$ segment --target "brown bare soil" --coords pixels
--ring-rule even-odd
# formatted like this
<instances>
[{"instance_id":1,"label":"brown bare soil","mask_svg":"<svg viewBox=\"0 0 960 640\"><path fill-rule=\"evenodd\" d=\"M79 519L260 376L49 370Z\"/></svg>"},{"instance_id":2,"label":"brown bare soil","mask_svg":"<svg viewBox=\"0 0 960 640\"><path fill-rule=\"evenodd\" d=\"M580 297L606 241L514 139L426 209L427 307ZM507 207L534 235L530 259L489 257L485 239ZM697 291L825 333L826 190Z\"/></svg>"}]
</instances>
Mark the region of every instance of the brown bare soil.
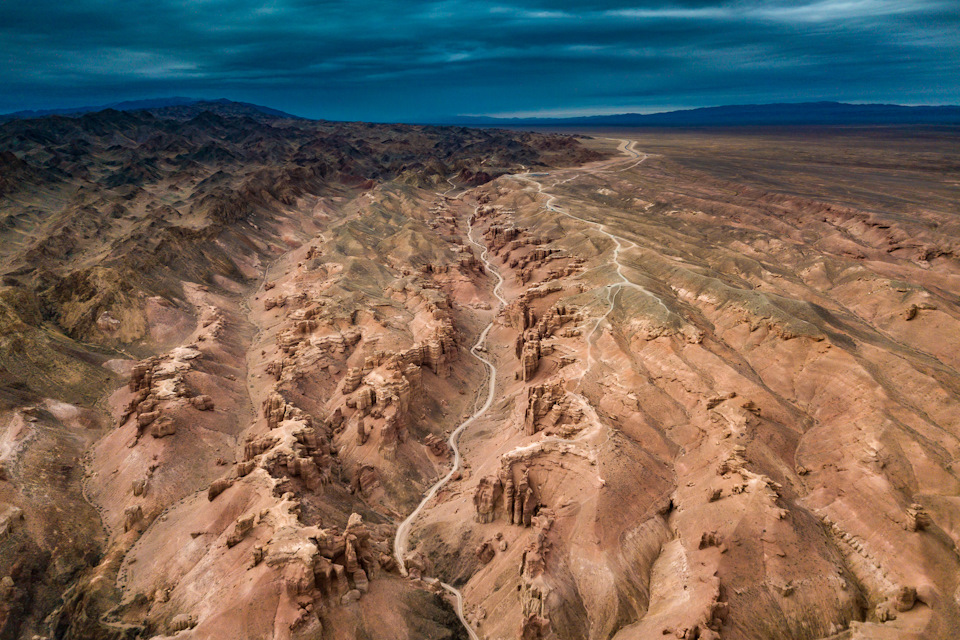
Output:
<instances>
[{"instance_id":1,"label":"brown bare soil","mask_svg":"<svg viewBox=\"0 0 960 640\"><path fill-rule=\"evenodd\" d=\"M590 137L441 128L307 122L179 109L166 113L100 114L9 123L0 127L0 261L0 638L591 638L947 638L960 629L960 484L954 467L960 453L960 154L955 130L586 132ZM457 444L465 463L411 521L402 575L393 548L398 526L453 464L448 435L472 415ZM493 400L486 409L489 369L493 363Z\"/></svg>"}]
</instances>

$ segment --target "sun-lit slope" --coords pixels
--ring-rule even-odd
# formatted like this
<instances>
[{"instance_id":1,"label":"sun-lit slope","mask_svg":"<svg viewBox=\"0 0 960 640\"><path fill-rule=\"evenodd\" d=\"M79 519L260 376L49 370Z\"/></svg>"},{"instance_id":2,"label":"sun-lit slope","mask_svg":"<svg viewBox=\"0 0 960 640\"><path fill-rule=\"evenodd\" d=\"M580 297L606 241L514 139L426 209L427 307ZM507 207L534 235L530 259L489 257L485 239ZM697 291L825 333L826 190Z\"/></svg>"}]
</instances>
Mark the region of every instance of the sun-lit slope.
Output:
<instances>
[{"instance_id":1,"label":"sun-lit slope","mask_svg":"<svg viewBox=\"0 0 960 640\"><path fill-rule=\"evenodd\" d=\"M898 192L874 192L868 208L832 201L827 187L822 200L766 190L674 164L665 142L662 157L635 152L635 160L498 180L478 190L479 222L508 282L507 297L514 300L491 335L503 368L501 401L463 443L472 472L463 489L424 517L422 544L444 558L446 575L465 583L463 590L481 637L509 636L521 627L527 637L647 638L651 637L820 638L851 629L854 637L946 637L957 630L956 479L960 412L958 266L953 211L928 205L911 218L875 207ZM472 506L476 522L465 524L460 513Z\"/></svg>"}]
</instances>

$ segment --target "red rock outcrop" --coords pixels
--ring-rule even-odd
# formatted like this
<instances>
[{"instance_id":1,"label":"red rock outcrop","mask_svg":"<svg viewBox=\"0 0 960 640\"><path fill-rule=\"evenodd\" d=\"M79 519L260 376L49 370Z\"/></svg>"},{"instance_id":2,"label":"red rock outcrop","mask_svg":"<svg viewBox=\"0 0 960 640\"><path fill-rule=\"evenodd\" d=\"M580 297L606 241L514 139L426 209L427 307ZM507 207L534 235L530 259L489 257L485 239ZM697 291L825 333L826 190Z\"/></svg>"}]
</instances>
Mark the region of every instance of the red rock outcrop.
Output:
<instances>
[{"instance_id":1,"label":"red rock outcrop","mask_svg":"<svg viewBox=\"0 0 960 640\"><path fill-rule=\"evenodd\" d=\"M526 391L526 401L523 416L523 432L528 435L532 435L544 429L555 427L565 422L576 422L580 419L582 412L578 409L572 408L562 384L558 382L551 382L542 384L529 386Z\"/></svg>"},{"instance_id":2,"label":"red rock outcrop","mask_svg":"<svg viewBox=\"0 0 960 640\"><path fill-rule=\"evenodd\" d=\"M473 501L476 512L475 518L477 522L486 523L492 522L496 516L497 502L501 496L502 488L499 478L493 477L485 477L480 480L473 497Z\"/></svg>"}]
</instances>

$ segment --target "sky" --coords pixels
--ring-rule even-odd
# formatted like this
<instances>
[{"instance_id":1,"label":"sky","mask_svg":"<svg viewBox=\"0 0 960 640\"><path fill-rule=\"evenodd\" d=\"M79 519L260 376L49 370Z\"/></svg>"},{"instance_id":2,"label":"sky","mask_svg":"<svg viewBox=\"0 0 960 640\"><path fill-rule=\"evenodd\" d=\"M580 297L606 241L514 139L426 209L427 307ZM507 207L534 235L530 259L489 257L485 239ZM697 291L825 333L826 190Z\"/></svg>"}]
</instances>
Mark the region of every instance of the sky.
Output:
<instances>
[{"instance_id":1,"label":"sky","mask_svg":"<svg viewBox=\"0 0 960 640\"><path fill-rule=\"evenodd\" d=\"M24 109L71 107L168 96L233 99L268 105L300 116L341 120L420 121L450 115L551 116L658 111L714 105L827 100L911 104L960 104L960 0L610 0L444 0L433 2L414 0L276 0L271 2L239 0L12 0L0 2L0 113Z\"/></svg>"}]
</instances>

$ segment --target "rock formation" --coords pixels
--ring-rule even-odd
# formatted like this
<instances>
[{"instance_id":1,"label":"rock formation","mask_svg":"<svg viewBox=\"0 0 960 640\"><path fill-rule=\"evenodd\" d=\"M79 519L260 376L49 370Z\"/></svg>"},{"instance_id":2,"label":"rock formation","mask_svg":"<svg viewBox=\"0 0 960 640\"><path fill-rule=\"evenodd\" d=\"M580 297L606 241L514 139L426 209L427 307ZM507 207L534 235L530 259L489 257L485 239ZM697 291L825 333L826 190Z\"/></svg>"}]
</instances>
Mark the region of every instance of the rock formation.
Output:
<instances>
[{"instance_id":1,"label":"rock formation","mask_svg":"<svg viewBox=\"0 0 960 640\"><path fill-rule=\"evenodd\" d=\"M578 409L573 408L560 382L550 382L545 384L528 386L526 392L526 400L523 418L523 432L528 435L533 435L546 428L553 428L565 422L577 422L582 412Z\"/></svg>"},{"instance_id":2,"label":"rock formation","mask_svg":"<svg viewBox=\"0 0 960 640\"><path fill-rule=\"evenodd\" d=\"M497 503L502 491L502 487L499 479L495 477L484 477L480 481L475 492L473 499L476 512L476 521L482 523L488 523L494 521Z\"/></svg>"}]
</instances>

